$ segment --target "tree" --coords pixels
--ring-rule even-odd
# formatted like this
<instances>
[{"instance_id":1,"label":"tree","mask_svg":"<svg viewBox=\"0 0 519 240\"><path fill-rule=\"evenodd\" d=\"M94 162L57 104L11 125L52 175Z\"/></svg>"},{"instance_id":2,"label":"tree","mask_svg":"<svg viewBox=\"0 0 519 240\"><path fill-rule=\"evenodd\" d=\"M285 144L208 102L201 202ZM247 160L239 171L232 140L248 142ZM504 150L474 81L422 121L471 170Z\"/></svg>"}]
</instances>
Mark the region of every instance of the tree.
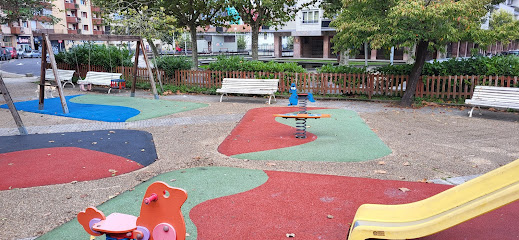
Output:
<instances>
[{"instance_id":1,"label":"tree","mask_svg":"<svg viewBox=\"0 0 519 240\"><path fill-rule=\"evenodd\" d=\"M331 40L335 43L334 50L338 51L350 49L355 46L359 46L368 41L372 48L378 49L384 47L398 46L411 48L415 47L415 62L408 81L404 95L401 101L401 105L410 107L425 62L426 56L434 50L444 51L445 45L450 42L466 41L471 40L477 42L486 35L481 27L481 21L487 15L490 6L499 1L495 0L343 0L344 5L339 14L332 24L337 30L337 35ZM491 41L498 41L501 39L494 39Z\"/></svg>"},{"instance_id":2,"label":"tree","mask_svg":"<svg viewBox=\"0 0 519 240\"><path fill-rule=\"evenodd\" d=\"M54 17L51 15L42 15L42 10L46 8L50 8L53 6L49 3L45 3L40 0L0 0L0 24L8 24L17 21L21 19L32 19L36 16L43 16L48 17L39 19L39 21L48 20L49 22L56 23L59 19Z\"/></svg>"},{"instance_id":3,"label":"tree","mask_svg":"<svg viewBox=\"0 0 519 240\"><path fill-rule=\"evenodd\" d=\"M237 44L237 49L240 51L245 49L246 47L246 43L245 36L241 35L239 37L238 35Z\"/></svg>"},{"instance_id":4,"label":"tree","mask_svg":"<svg viewBox=\"0 0 519 240\"><path fill-rule=\"evenodd\" d=\"M176 29L171 25L176 21L172 17L165 14L164 9L157 5L137 0L128 0L124 1L116 0L93 0L96 5L102 7L106 10L104 18L111 27L111 31L116 34L127 35L137 35L146 39L153 52L154 56L160 55L153 41L155 39L161 39L166 35L171 35Z\"/></svg>"},{"instance_id":5,"label":"tree","mask_svg":"<svg viewBox=\"0 0 519 240\"><path fill-rule=\"evenodd\" d=\"M258 40L259 30L261 26L278 26L295 18L296 13L303 8L313 3L313 1L299 6L295 0L282 1L248 0L230 0L229 3L236 8L236 9L244 23L250 26L252 31L252 44L251 42L252 56L252 60L258 60Z\"/></svg>"},{"instance_id":6,"label":"tree","mask_svg":"<svg viewBox=\"0 0 519 240\"><path fill-rule=\"evenodd\" d=\"M164 0L160 2L166 14L175 18L175 21L173 25L179 28L185 28L189 29L191 37L192 53L193 69L198 69L197 27L205 27L210 25L217 26L223 26L226 20L230 20L230 18L224 14L226 3L224 0Z\"/></svg>"}]
</instances>

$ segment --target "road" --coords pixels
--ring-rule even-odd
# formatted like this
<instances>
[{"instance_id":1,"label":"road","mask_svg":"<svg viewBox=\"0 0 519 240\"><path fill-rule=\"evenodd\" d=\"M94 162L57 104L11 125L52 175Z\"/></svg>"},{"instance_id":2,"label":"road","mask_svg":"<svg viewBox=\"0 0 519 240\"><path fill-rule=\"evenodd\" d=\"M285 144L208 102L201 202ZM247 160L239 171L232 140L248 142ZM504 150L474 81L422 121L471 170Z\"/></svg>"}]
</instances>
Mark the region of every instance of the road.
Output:
<instances>
[{"instance_id":1,"label":"road","mask_svg":"<svg viewBox=\"0 0 519 240\"><path fill-rule=\"evenodd\" d=\"M40 76L41 67L41 58L26 58L22 59L14 59L7 61L0 61L0 70L11 73L22 74L32 73L35 76Z\"/></svg>"}]
</instances>

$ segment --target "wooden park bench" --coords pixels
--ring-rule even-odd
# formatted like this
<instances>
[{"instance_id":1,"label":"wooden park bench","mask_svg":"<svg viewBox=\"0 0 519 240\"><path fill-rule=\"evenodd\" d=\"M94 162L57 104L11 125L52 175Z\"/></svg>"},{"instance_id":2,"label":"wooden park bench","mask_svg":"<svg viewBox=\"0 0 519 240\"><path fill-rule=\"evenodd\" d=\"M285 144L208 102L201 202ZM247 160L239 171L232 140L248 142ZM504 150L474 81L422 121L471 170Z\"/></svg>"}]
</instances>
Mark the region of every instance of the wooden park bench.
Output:
<instances>
[{"instance_id":1,"label":"wooden park bench","mask_svg":"<svg viewBox=\"0 0 519 240\"><path fill-rule=\"evenodd\" d=\"M473 95L471 99L466 99L465 103L473 106L469 113L469 117L472 117L472 113L475 107L479 108L481 114L480 106L515 109L519 109L519 88L507 87L478 86L476 86Z\"/></svg>"},{"instance_id":2,"label":"wooden park bench","mask_svg":"<svg viewBox=\"0 0 519 240\"><path fill-rule=\"evenodd\" d=\"M219 93L222 93L220 100L221 103L224 95L228 95L228 93L243 94L250 94L269 95L269 100L268 104L272 103L271 102L271 98L274 97L275 102L276 101L274 93L277 92L278 88L279 79L248 79L228 78L224 78L222 84L222 88L215 90Z\"/></svg>"},{"instance_id":3,"label":"wooden park bench","mask_svg":"<svg viewBox=\"0 0 519 240\"><path fill-rule=\"evenodd\" d=\"M73 76L75 72L75 70L66 70L58 69L58 74L59 78L63 84L63 87L68 83L75 87L75 86L72 81ZM48 81L54 81L55 79L55 77L52 69L46 69L45 76L45 80Z\"/></svg>"},{"instance_id":4,"label":"wooden park bench","mask_svg":"<svg viewBox=\"0 0 519 240\"><path fill-rule=\"evenodd\" d=\"M97 72L90 71L91 72L87 72L86 76L83 80L78 80L77 84L85 84L98 85L107 86L109 87L108 92L109 94L111 90L113 85L112 80L116 80L121 79L122 74L120 73Z\"/></svg>"}]
</instances>

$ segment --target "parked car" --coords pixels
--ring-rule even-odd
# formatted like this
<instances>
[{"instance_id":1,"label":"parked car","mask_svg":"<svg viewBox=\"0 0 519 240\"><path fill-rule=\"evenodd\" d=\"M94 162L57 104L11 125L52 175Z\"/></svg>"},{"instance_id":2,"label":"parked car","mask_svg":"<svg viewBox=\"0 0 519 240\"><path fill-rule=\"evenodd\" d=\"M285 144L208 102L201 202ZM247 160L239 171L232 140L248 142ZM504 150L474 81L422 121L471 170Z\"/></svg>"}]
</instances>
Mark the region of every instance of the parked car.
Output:
<instances>
[{"instance_id":1,"label":"parked car","mask_svg":"<svg viewBox=\"0 0 519 240\"><path fill-rule=\"evenodd\" d=\"M5 47L1 47L0 50L0 60L2 61L6 60L10 60L11 58L11 54Z\"/></svg>"},{"instance_id":2,"label":"parked car","mask_svg":"<svg viewBox=\"0 0 519 240\"><path fill-rule=\"evenodd\" d=\"M5 47L11 54L11 59L15 59L20 57L19 56L15 48L13 47Z\"/></svg>"},{"instance_id":3,"label":"parked car","mask_svg":"<svg viewBox=\"0 0 519 240\"><path fill-rule=\"evenodd\" d=\"M29 52L26 52L28 58L40 58L41 56L41 52L40 52L37 50L33 50Z\"/></svg>"},{"instance_id":4,"label":"parked car","mask_svg":"<svg viewBox=\"0 0 519 240\"><path fill-rule=\"evenodd\" d=\"M514 55L519 56L519 50L512 50L508 51L507 55Z\"/></svg>"}]
</instances>

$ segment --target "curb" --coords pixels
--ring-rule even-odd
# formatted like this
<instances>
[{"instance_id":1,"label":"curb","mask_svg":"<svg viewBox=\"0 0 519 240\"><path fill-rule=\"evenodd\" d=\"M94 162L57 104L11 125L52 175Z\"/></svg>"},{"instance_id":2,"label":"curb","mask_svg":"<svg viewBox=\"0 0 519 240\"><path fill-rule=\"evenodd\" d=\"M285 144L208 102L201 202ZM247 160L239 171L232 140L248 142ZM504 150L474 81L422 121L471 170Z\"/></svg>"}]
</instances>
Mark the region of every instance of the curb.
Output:
<instances>
[{"instance_id":1,"label":"curb","mask_svg":"<svg viewBox=\"0 0 519 240\"><path fill-rule=\"evenodd\" d=\"M3 78L22 78L27 76L23 74L19 74L11 73L0 70L0 74L1 74Z\"/></svg>"}]
</instances>

